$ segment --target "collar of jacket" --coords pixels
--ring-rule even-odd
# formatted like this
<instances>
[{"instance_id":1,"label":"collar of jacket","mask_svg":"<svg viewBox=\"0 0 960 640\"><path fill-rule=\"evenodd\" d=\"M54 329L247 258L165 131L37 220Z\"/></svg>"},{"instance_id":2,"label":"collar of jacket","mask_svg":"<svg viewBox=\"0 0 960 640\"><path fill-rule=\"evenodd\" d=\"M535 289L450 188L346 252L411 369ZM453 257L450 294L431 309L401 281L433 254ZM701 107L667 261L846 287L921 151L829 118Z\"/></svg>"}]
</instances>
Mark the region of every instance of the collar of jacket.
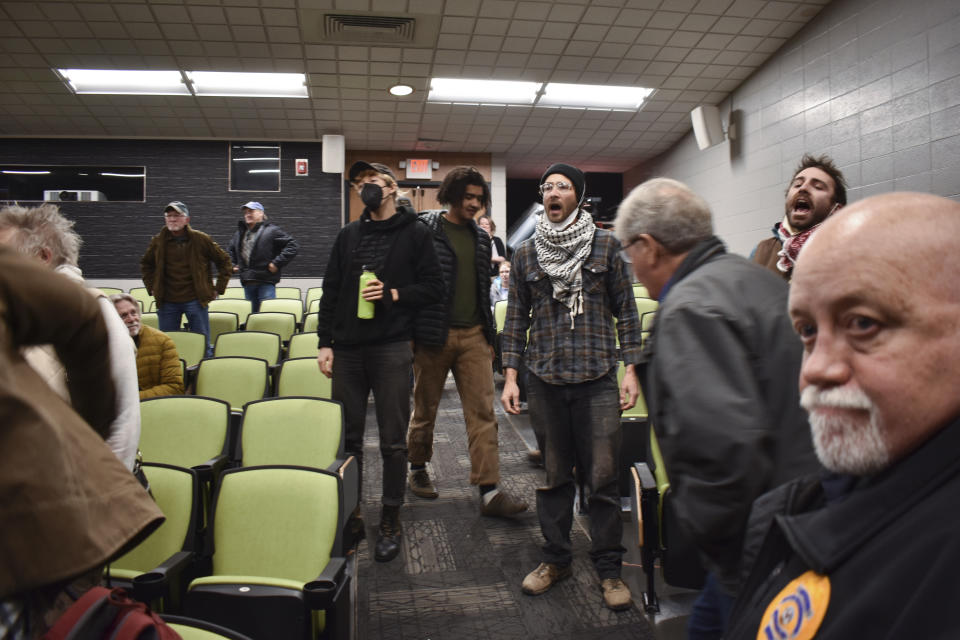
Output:
<instances>
[{"instance_id":1,"label":"collar of jacket","mask_svg":"<svg viewBox=\"0 0 960 640\"><path fill-rule=\"evenodd\" d=\"M416 220L417 216L413 209L404 205L397 207L395 214L389 218L381 221L373 220L368 209L365 208L359 219L361 233L376 232L385 232L392 231L412 222Z\"/></svg>"},{"instance_id":2,"label":"collar of jacket","mask_svg":"<svg viewBox=\"0 0 960 640\"><path fill-rule=\"evenodd\" d=\"M242 218L238 222L238 230L244 233L249 230L250 230L246 223ZM256 224L252 230L252 231L256 231L268 225L268 221L264 220Z\"/></svg>"},{"instance_id":3,"label":"collar of jacket","mask_svg":"<svg viewBox=\"0 0 960 640\"><path fill-rule=\"evenodd\" d=\"M725 245L717 236L711 236L697 244L692 248L665 285L659 297L659 302L662 304L671 288L685 277L716 255L721 255L726 253Z\"/></svg>"},{"instance_id":4,"label":"collar of jacket","mask_svg":"<svg viewBox=\"0 0 960 640\"><path fill-rule=\"evenodd\" d=\"M906 457L873 477L864 478L860 485L843 500L812 511L791 515L777 514L775 521L796 553L816 572L826 574L834 570L878 533L889 528L900 518L909 517L907 513L918 501L922 500L952 478L960 474L960 458L955 454L960 448L960 417L957 417Z\"/></svg>"},{"instance_id":5,"label":"collar of jacket","mask_svg":"<svg viewBox=\"0 0 960 640\"><path fill-rule=\"evenodd\" d=\"M179 236L174 236L170 230L165 226L164 226L160 233L164 235L165 240ZM185 234L188 238L193 236L194 231L188 222L184 227Z\"/></svg>"},{"instance_id":6,"label":"collar of jacket","mask_svg":"<svg viewBox=\"0 0 960 640\"><path fill-rule=\"evenodd\" d=\"M443 227L444 213L437 211L433 211L419 216L418 219L425 224L438 236L446 237ZM472 231L475 237L478 237L478 233L479 227L474 220L465 226Z\"/></svg>"}]
</instances>

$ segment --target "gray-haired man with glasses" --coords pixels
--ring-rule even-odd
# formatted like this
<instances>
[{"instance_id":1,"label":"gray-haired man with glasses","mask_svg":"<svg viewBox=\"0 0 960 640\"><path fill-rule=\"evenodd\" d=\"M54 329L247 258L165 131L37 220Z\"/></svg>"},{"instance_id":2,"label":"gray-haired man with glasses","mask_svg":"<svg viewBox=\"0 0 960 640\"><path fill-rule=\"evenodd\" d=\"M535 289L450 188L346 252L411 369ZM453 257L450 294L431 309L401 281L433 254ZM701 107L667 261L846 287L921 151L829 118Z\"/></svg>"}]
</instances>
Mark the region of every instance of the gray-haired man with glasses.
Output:
<instances>
[{"instance_id":1,"label":"gray-haired man with glasses","mask_svg":"<svg viewBox=\"0 0 960 640\"><path fill-rule=\"evenodd\" d=\"M604 605L616 611L632 606L631 593L620 577L623 552L618 483L621 436L620 411L634 407L640 390L633 366L640 361L639 322L628 271L620 255L620 245L612 233L596 227L590 214L581 208L585 194L585 177L579 169L565 164L554 164L542 175L540 191L544 208L534 237L524 243L514 256L506 321L502 339L502 354L506 380L501 401L508 413L520 413L517 371L523 358L528 369L528 410L534 430L542 432L546 484L537 491L537 509L543 536L542 563L523 579L523 593L537 596L571 575L572 551L570 536L575 490L573 467L588 483L592 559L600 579ZM626 373L618 391L616 337L618 332Z\"/></svg>"},{"instance_id":2,"label":"gray-haired man with glasses","mask_svg":"<svg viewBox=\"0 0 960 640\"><path fill-rule=\"evenodd\" d=\"M144 286L156 301L160 331L176 330L180 328L182 315L186 315L192 331L206 335L208 355L212 355L207 304L225 291L232 272L232 264L229 256L209 235L191 228L189 209L183 202L173 201L166 206L164 213L165 227L152 239L146 252L141 259L141 269ZM212 261L219 271L215 288L209 266Z\"/></svg>"}]
</instances>

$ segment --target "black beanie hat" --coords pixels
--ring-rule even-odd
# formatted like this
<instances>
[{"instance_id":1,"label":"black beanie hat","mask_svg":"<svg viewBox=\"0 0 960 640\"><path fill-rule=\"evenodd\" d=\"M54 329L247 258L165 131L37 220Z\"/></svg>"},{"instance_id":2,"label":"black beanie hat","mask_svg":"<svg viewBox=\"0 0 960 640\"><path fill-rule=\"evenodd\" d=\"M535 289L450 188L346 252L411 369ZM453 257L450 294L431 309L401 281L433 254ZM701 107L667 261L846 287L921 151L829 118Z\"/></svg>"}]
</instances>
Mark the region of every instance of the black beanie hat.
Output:
<instances>
[{"instance_id":1,"label":"black beanie hat","mask_svg":"<svg viewBox=\"0 0 960 640\"><path fill-rule=\"evenodd\" d=\"M570 165L562 163L555 163L546 170L541 178L540 183L543 184L547 177L553 174L561 174L568 178L573 186L578 200L578 207L583 203L585 192L585 175L578 169Z\"/></svg>"}]
</instances>

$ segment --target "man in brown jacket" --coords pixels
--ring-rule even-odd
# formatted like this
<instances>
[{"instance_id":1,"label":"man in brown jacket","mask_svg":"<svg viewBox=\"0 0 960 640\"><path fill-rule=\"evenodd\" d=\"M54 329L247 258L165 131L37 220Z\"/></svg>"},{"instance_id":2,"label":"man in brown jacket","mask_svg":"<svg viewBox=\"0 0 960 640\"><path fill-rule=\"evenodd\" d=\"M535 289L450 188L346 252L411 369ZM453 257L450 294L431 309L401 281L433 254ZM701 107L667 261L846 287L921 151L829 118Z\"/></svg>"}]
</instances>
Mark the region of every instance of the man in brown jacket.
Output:
<instances>
[{"instance_id":1,"label":"man in brown jacket","mask_svg":"<svg viewBox=\"0 0 960 640\"><path fill-rule=\"evenodd\" d=\"M210 340L209 320L207 308L208 303L224 292L232 273L232 264L229 256L209 235L191 228L189 210L183 202L173 201L168 204L164 211L165 228L153 238L140 263L144 285L156 301L160 331L179 330L182 316L186 315L192 331L205 334L207 341L207 354L212 356L213 350ZM209 267L211 261L217 266L218 276L215 289Z\"/></svg>"},{"instance_id":2,"label":"man in brown jacket","mask_svg":"<svg viewBox=\"0 0 960 640\"><path fill-rule=\"evenodd\" d=\"M136 358L140 400L156 397L184 394L184 385L180 360L175 344L172 339L163 332L141 324L139 302L129 294L121 293L110 297L121 319L126 326L137 348Z\"/></svg>"},{"instance_id":3,"label":"man in brown jacket","mask_svg":"<svg viewBox=\"0 0 960 640\"><path fill-rule=\"evenodd\" d=\"M791 277L794 264L803 246L825 219L846 204L846 182L842 173L827 154L817 157L806 153L802 158L786 191L785 214L782 220L773 226L773 236L759 243L752 254L753 261L769 269L789 281Z\"/></svg>"},{"instance_id":4,"label":"man in brown jacket","mask_svg":"<svg viewBox=\"0 0 960 640\"><path fill-rule=\"evenodd\" d=\"M74 601L67 589L79 593L98 582L104 564L146 536L164 520L161 511L103 440L115 415L114 389L110 374L107 332L97 301L77 285L40 264L0 246L0 523L0 613L7 632L18 638L28 629L37 637ZM67 382L73 408L53 392L19 354L21 346L52 343L68 372Z\"/></svg>"}]
</instances>

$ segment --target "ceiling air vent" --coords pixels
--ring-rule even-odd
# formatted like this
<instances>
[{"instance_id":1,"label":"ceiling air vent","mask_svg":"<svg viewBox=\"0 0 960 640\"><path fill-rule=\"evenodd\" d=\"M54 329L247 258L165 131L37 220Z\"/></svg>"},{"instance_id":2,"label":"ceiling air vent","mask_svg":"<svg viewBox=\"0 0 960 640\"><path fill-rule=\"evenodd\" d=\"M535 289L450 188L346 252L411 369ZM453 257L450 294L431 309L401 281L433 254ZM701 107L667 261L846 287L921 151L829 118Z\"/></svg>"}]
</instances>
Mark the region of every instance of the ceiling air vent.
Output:
<instances>
[{"instance_id":1,"label":"ceiling air vent","mask_svg":"<svg viewBox=\"0 0 960 640\"><path fill-rule=\"evenodd\" d=\"M301 9L300 14L300 23L305 42L321 42L335 44L346 44L415 47L433 48L439 36L440 16L415 14L398 15L372 14L368 12L339 11L334 12L306 9Z\"/></svg>"},{"instance_id":2,"label":"ceiling air vent","mask_svg":"<svg viewBox=\"0 0 960 640\"><path fill-rule=\"evenodd\" d=\"M324 33L328 39L340 39L353 41L362 40L373 42L386 42L400 44L413 43L415 34L416 19L407 17L385 17L362 15L325 14L324 19Z\"/></svg>"}]
</instances>

